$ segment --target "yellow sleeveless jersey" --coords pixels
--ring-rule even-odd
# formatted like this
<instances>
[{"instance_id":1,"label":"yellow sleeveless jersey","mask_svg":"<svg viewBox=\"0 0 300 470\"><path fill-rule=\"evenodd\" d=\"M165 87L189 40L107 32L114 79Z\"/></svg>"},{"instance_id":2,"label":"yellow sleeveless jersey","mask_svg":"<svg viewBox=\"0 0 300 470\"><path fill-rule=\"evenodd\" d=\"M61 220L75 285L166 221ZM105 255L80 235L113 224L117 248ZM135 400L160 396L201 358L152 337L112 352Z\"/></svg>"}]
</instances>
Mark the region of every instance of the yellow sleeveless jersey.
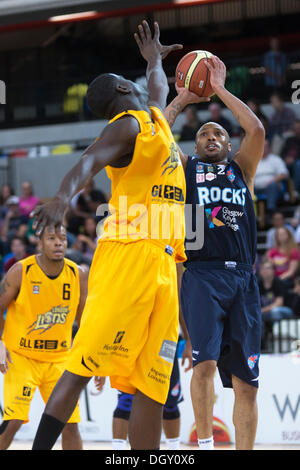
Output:
<instances>
[{"instance_id":1,"label":"yellow sleeveless jersey","mask_svg":"<svg viewBox=\"0 0 300 470\"><path fill-rule=\"evenodd\" d=\"M80 288L78 267L75 263L67 259L64 260L64 266L59 276L53 279L48 277L38 265L34 255L20 261L23 267L21 287L16 300L11 302L7 310L3 338L7 349L30 358L46 362L59 362L65 360L71 346L72 334L72 327L76 314L80 296Z\"/></svg>"},{"instance_id":2,"label":"yellow sleeveless jersey","mask_svg":"<svg viewBox=\"0 0 300 470\"><path fill-rule=\"evenodd\" d=\"M109 202L110 216L105 220L104 231L98 242L106 240L115 240L126 243L144 239L150 240L164 248L168 246L173 249L175 260L180 263L186 259L184 249L185 226L184 221L184 209L186 189L185 184L185 177L177 147L168 124L162 112L157 107L150 107L151 117L147 111L137 111L129 110L114 117L110 123L126 115L132 115L139 123L140 131L137 136L132 161L127 167L121 168L106 167L107 174L111 181L112 196Z\"/></svg>"}]
</instances>

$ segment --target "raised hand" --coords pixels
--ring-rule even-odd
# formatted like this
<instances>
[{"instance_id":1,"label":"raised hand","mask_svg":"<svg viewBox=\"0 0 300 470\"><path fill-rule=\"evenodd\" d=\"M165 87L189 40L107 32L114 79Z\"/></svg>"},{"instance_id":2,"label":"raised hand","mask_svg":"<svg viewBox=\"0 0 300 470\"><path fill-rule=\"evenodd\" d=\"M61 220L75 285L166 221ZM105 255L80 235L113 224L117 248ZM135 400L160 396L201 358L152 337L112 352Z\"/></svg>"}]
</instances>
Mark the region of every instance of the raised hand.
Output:
<instances>
[{"instance_id":1,"label":"raised hand","mask_svg":"<svg viewBox=\"0 0 300 470\"><path fill-rule=\"evenodd\" d=\"M157 22L154 23L154 35L152 39L152 34L148 23L144 20L138 27L138 33L135 33L134 36L140 51L145 60L148 61L160 55L163 60L170 52L181 49L184 47L180 44L175 44L167 46L163 46L160 42L159 38L160 34L159 26Z\"/></svg>"},{"instance_id":2,"label":"raised hand","mask_svg":"<svg viewBox=\"0 0 300 470\"><path fill-rule=\"evenodd\" d=\"M184 103L186 105L191 104L195 104L203 102L209 102L211 98L207 97L200 97L196 94L190 91L187 88L183 87L179 87L176 83L175 86L178 95Z\"/></svg>"},{"instance_id":3,"label":"raised hand","mask_svg":"<svg viewBox=\"0 0 300 470\"><path fill-rule=\"evenodd\" d=\"M210 82L213 89L215 91L220 87L224 87L225 83L226 75L226 67L224 63L217 57L213 55L210 59L210 61L206 60L205 63L210 72Z\"/></svg>"},{"instance_id":4,"label":"raised hand","mask_svg":"<svg viewBox=\"0 0 300 470\"><path fill-rule=\"evenodd\" d=\"M64 214L66 209L66 205L64 201L59 198L55 197L48 202L40 206L38 206L31 212L30 217L33 218L33 228L36 232L37 237L41 234L46 226L50 226L57 227L63 225Z\"/></svg>"}]
</instances>

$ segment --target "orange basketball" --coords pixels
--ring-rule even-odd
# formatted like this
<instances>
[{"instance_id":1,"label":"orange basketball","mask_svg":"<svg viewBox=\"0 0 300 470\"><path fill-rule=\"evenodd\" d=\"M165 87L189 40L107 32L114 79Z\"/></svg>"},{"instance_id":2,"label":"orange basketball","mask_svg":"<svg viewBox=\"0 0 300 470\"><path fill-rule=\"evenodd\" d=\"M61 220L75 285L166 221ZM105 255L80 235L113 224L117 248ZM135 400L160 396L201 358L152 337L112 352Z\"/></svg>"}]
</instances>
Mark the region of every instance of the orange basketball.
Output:
<instances>
[{"instance_id":1,"label":"orange basketball","mask_svg":"<svg viewBox=\"0 0 300 470\"><path fill-rule=\"evenodd\" d=\"M214 93L210 83L210 72L205 64L205 60L209 60L212 55L211 53L207 51L196 50L186 54L178 63L175 76L176 82L179 87L184 87L201 97L211 97Z\"/></svg>"}]
</instances>

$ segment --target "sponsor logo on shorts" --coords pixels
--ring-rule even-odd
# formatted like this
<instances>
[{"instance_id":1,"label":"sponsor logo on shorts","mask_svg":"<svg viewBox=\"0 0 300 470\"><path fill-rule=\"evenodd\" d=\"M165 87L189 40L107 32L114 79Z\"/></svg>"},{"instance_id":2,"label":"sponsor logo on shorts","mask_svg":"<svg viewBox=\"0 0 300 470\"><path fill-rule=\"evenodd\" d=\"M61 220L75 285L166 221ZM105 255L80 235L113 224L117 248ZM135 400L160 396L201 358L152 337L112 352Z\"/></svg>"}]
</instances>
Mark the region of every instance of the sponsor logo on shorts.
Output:
<instances>
[{"instance_id":1,"label":"sponsor logo on shorts","mask_svg":"<svg viewBox=\"0 0 300 470\"><path fill-rule=\"evenodd\" d=\"M30 397L31 393L31 387L24 386L23 389L23 396Z\"/></svg>"},{"instance_id":2,"label":"sponsor logo on shorts","mask_svg":"<svg viewBox=\"0 0 300 470\"><path fill-rule=\"evenodd\" d=\"M121 343L122 340L124 336L125 332L126 331L120 331L118 332L117 333L117 334L114 340L113 344L117 344Z\"/></svg>"},{"instance_id":3,"label":"sponsor logo on shorts","mask_svg":"<svg viewBox=\"0 0 300 470\"><path fill-rule=\"evenodd\" d=\"M256 363L257 363L259 358L259 354L255 354L248 357L248 365L250 369L253 369L254 368Z\"/></svg>"},{"instance_id":4,"label":"sponsor logo on shorts","mask_svg":"<svg viewBox=\"0 0 300 470\"><path fill-rule=\"evenodd\" d=\"M177 346L175 342L167 340L164 340L161 347L159 354L159 356L168 362L173 363Z\"/></svg>"},{"instance_id":5,"label":"sponsor logo on shorts","mask_svg":"<svg viewBox=\"0 0 300 470\"><path fill-rule=\"evenodd\" d=\"M153 368L152 367L148 374L148 377L163 385L167 383L170 379L170 376L162 373Z\"/></svg>"}]
</instances>

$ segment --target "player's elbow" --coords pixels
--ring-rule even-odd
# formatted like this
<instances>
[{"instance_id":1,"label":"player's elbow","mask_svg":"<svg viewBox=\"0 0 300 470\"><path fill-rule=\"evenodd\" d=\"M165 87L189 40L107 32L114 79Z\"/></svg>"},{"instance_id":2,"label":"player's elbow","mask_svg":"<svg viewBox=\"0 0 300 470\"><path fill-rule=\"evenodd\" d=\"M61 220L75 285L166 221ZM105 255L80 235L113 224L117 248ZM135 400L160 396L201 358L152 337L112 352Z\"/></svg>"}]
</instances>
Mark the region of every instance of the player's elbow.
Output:
<instances>
[{"instance_id":1,"label":"player's elbow","mask_svg":"<svg viewBox=\"0 0 300 470\"><path fill-rule=\"evenodd\" d=\"M256 119L252 126L251 127L251 133L253 137L258 138L265 139L265 129L262 123L259 119Z\"/></svg>"}]
</instances>

